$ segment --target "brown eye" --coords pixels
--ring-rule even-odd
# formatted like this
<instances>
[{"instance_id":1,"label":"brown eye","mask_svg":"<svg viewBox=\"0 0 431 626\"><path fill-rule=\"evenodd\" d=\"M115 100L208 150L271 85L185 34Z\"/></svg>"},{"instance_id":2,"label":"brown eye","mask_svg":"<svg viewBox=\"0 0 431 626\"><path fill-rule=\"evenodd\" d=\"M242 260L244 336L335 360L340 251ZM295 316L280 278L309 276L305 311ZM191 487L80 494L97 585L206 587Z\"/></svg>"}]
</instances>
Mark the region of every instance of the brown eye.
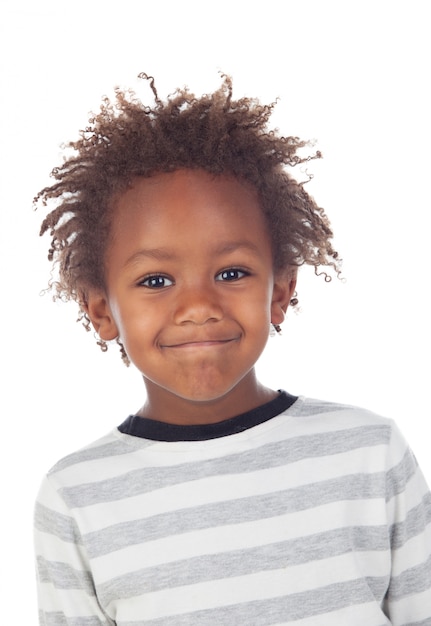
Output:
<instances>
[{"instance_id":1,"label":"brown eye","mask_svg":"<svg viewBox=\"0 0 431 626\"><path fill-rule=\"evenodd\" d=\"M235 281L240 279L248 275L248 273L244 271L237 268L230 268L221 272L217 275L217 279L223 281Z\"/></svg>"},{"instance_id":2,"label":"brown eye","mask_svg":"<svg viewBox=\"0 0 431 626\"><path fill-rule=\"evenodd\" d=\"M153 289L160 289L174 284L172 279L162 275L153 275L141 280L139 284L148 288Z\"/></svg>"}]
</instances>

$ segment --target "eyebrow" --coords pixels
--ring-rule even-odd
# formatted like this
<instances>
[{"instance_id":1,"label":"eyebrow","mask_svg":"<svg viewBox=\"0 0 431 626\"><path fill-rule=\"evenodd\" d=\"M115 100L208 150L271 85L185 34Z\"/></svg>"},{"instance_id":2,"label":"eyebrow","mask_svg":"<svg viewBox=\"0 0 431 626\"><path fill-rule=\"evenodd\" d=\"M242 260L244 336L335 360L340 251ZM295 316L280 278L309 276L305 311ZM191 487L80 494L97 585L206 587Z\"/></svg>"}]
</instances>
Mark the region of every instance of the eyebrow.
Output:
<instances>
[{"instance_id":1,"label":"eyebrow","mask_svg":"<svg viewBox=\"0 0 431 626\"><path fill-rule=\"evenodd\" d=\"M178 255L166 248L151 248L139 250L130 256L123 265L128 266L142 258L148 258L160 261L172 261L178 259ZM237 250L243 249L248 250L256 254L259 254L259 250L257 246L250 241L246 240L239 240L237 241L222 242L214 248L214 254L219 255L228 254Z\"/></svg>"},{"instance_id":2,"label":"eyebrow","mask_svg":"<svg viewBox=\"0 0 431 626\"><path fill-rule=\"evenodd\" d=\"M178 257L175 254L166 249L162 248L156 248L152 249L141 249L133 254L125 261L124 266L128 266L132 264L142 258L148 258L162 261L165 260L174 260Z\"/></svg>"},{"instance_id":3,"label":"eyebrow","mask_svg":"<svg viewBox=\"0 0 431 626\"><path fill-rule=\"evenodd\" d=\"M239 241L223 242L214 249L216 254L223 254L235 251L239 249L245 249L251 251L255 253L259 253L259 249L255 244L248 240L237 240Z\"/></svg>"}]
</instances>

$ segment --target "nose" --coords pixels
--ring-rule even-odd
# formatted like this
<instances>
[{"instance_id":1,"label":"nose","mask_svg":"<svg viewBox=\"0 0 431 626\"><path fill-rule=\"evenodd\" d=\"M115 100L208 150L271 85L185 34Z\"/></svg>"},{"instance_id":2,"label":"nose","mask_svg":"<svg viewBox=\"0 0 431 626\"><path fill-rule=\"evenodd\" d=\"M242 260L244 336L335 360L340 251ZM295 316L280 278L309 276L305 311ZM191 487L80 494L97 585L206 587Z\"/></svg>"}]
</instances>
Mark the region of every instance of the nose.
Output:
<instances>
[{"instance_id":1,"label":"nose","mask_svg":"<svg viewBox=\"0 0 431 626\"><path fill-rule=\"evenodd\" d=\"M210 321L220 321L223 317L223 309L217 295L216 288L208 285L204 286L196 286L190 287L183 287L180 291L177 297L174 315L174 320L176 324L194 323L198 325L202 325Z\"/></svg>"}]
</instances>

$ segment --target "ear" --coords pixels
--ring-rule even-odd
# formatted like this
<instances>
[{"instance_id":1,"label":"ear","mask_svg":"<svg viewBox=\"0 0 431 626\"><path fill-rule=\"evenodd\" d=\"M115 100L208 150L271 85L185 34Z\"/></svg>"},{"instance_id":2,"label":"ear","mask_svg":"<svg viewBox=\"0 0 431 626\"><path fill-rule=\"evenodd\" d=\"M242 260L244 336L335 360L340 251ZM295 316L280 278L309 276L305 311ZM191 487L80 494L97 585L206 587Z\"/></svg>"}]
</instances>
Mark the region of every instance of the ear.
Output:
<instances>
[{"instance_id":1,"label":"ear","mask_svg":"<svg viewBox=\"0 0 431 626\"><path fill-rule=\"evenodd\" d=\"M275 274L271 308L271 324L281 324L284 320L287 309L295 291L297 279L297 268L290 265L289 267L279 271Z\"/></svg>"},{"instance_id":2,"label":"ear","mask_svg":"<svg viewBox=\"0 0 431 626\"><path fill-rule=\"evenodd\" d=\"M85 302L82 303L82 308L87 314L96 332L100 338L106 341L112 340L118 338L119 332L106 295L102 290L90 290L86 296Z\"/></svg>"}]
</instances>

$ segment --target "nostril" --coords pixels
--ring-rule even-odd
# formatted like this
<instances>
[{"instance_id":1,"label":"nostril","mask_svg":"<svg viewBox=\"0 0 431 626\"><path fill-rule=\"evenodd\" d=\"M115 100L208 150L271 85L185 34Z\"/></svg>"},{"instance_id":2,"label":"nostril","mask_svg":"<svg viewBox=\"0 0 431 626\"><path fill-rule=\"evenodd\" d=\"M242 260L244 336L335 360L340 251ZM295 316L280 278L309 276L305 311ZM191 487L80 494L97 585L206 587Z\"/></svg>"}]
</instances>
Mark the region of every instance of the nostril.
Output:
<instances>
[{"instance_id":1,"label":"nostril","mask_svg":"<svg viewBox=\"0 0 431 626\"><path fill-rule=\"evenodd\" d=\"M189 322L201 325L211 321L217 321L223 318L223 310L215 294L208 290L199 289L184 293L177 304L174 317L177 324Z\"/></svg>"}]
</instances>

